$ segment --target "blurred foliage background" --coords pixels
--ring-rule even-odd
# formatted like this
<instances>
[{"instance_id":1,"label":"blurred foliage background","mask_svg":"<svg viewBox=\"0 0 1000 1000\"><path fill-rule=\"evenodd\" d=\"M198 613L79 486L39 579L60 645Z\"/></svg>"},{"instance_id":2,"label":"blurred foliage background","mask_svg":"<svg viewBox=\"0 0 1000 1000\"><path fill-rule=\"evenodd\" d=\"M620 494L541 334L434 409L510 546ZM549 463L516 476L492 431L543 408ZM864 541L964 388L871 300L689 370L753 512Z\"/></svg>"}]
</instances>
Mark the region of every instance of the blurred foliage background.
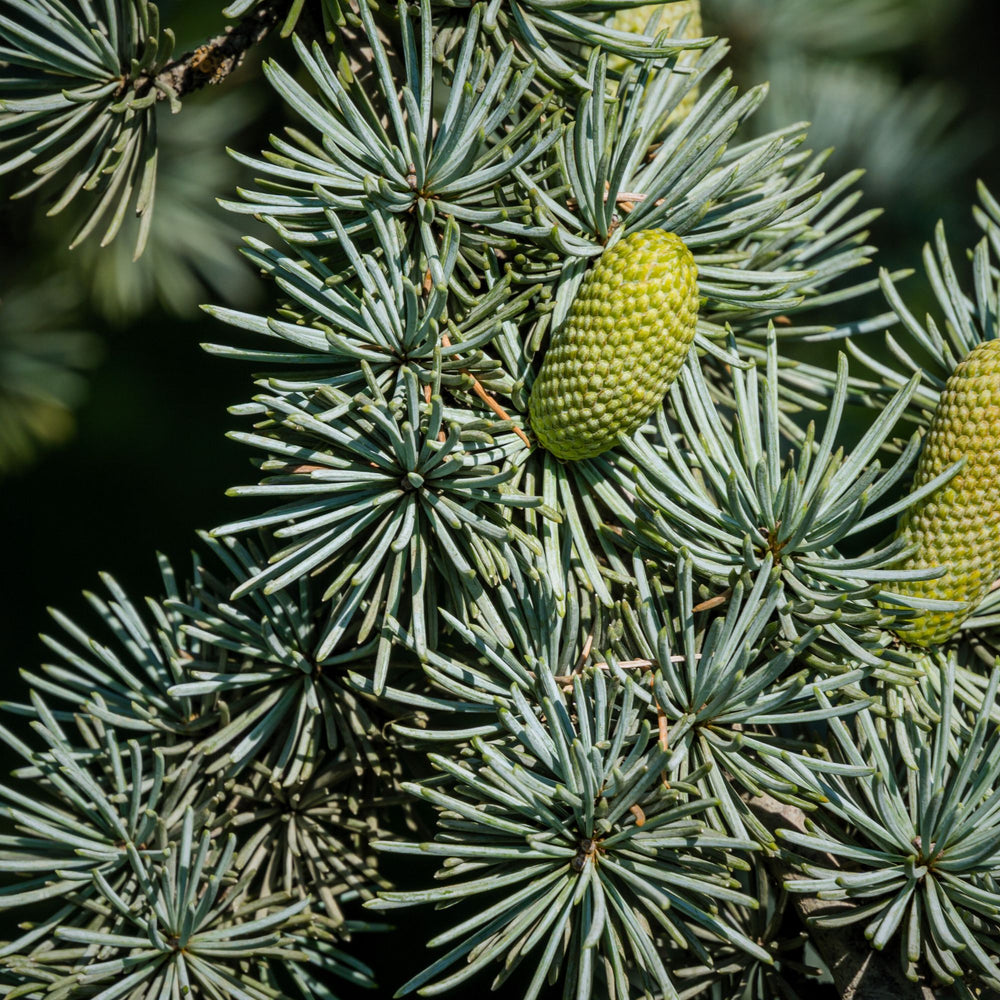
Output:
<instances>
[{"instance_id":1,"label":"blurred foliage background","mask_svg":"<svg viewBox=\"0 0 1000 1000\"><path fill-rule=\"evenodd\" d=\"M0 233L0 512L4 533L0 614L5 698L17 695L17 671L43 656L37 633L47 627L46 605L80 612L80 591L95 585L99 570L111 571L131 594L155 592L158 582L154 551L165 551L181 566L195 529L219 524L234 513L224 488L245 480L247 455L224 437L228 406L250 397L250 370L206 354L198 344L219 338L217 326L197 308L204 301L258 310L269 291L235 252L247 218L227 215L214 201L251 180L224 150L228 146L255 153L282 124L280 106L259 72L260 59L285 47L272 38L226 83L188 98L177 118L161 106L160 179L150 246L136 265L127 232L106 250L90 244L68 251L74 218L45 218L46 196L7 200L27 178L0 177ZM920 267L920 249L941 217L954 247L971 246L979 236L970 214L978 176L1000 195L1000 80L995 61L1000 15L982 0L703 0L706 30L732 38L732 62L742 85L771 80L771 94L755 124L760 133L795 120L812 120L813 149L837 146L829 167L833 175L864 166L867 205L886 209L872 230L886 267ZM218 5L160 0L163 22L175 28L181 53L222 29ZM920 273L907 283L911 301L922 312Z\"/></svg>"}]
</instances>

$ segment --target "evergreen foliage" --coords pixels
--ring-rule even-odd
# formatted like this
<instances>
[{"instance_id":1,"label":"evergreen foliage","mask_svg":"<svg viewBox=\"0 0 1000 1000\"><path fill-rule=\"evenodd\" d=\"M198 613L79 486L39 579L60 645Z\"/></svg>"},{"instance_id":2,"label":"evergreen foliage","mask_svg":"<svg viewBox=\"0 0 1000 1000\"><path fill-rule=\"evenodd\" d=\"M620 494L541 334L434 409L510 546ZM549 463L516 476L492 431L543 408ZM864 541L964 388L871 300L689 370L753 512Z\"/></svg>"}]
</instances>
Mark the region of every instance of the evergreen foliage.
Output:
<instances>
[{"instance_id":1,"label":"evergreen foliage","mask_svg":"<svg viewBox=\"0 0 1000 1000\"><path fill-rule=\"evenodd\" d=\"M4 173L29 165L38 178L17 192L20 197L28 194L73 164L79 167L48 214L60 212L82 191L96 193L73 243L81 242L111 214L100 241L109 243L118 232L131 206L142 220L135 252L140 256L148 234L155 189L157 155L154 105L159 93L176 100L176 93L160 79L159 72L169 59L174 39L168 28L161 33L157 8L146 0L62 5L30 0L0 13L1 55L10 72L5 80L3 125Z\"/></svg>"},{"instance_id":2,"label":"evergreen foliage","mask_svg":"<svg viewBox=\"0 0 1000 1000\"><path fill-rule=\"evenodd\" d=\"M853 997L829 929L859 922L887 977L920 995L983 997L1000 988L999 803L1000 590L986 578L967 607L944 583L954 566L914 557L906 519L967 481L960 454L913 472L961 362L992 351L998 336L1000 207L983 187L968 285L940 229L924 260L940 315L916 319L900 274L875 273L854 172L828 180L799 123L749 135L767 87L732 87L726 41L695 34L696 15L619 0L270 0L230 4L231 31L169 63L170 35L146 0L0 0L2 171L35 171L21 195L69 169L56 212L78 200L87 214L77 239L113 240L130 210L139 216L138 252L152 232L157 114L232 72L244 52L273 30L286 42L264 69L290 120L265 152L232 154L253 177L224 207L248 226L243 253L276 295L268 310L206 306L236 340L207 350L254 366L256 396L231 410L253 425L230 436L256 451L257 481L229 492L248 499L240 517L203 534L186 575L161 557L162 595L138 603L109 576L88 600L100 627L53 612L52 661L26 673L28 701L9 702L0 737L23 762L0 790L0 908L31 915L0 948L0 995L34 1000L329 997L344 984L437 995L473 981L535 999L551 986L576 999L805 996L822 981ZM596 269L615 269L649 230L668 232L697 269L696 328L687 331L662 402L622 363L610 391L643 396L646 422L612 427L600 451L569 461L544 448L528 402L550 351L571 371L584 360L560 340ZM390 930L363 917L433 903L448 920L426 943L447 949L421 972L366 965L352 954L355 934ZM994 364L962 426L998 453L1000 383ZM648 275L615 303L617 325L648 325ZM822 340L844 345L833 367L793 361L789 347ZM983 550L1000 547L995 495L979 489ZM917 646L913 619L959 613L953 627ZM866 429L851 442L842 425L847 404L860 405ZM831 5L831 17L851 17L857 2ZM393 868L394 855L440 862ZM868 337L891 327L885 354Z\"/></svg>"}]
</instances>

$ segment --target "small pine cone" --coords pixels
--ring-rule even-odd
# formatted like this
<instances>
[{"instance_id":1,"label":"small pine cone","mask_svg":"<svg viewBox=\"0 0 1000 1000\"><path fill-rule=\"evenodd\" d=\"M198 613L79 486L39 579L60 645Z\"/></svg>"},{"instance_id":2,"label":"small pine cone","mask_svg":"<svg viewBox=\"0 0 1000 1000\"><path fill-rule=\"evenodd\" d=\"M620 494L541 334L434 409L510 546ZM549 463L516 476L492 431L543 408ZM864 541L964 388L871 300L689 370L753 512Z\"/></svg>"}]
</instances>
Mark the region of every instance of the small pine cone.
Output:
<instances>
[{"instance_id":1,"label":"small pine cone","mask_svg":"<svg viewBox=\"0 0 1000 1000\"><path fill-rule=\"evenodd\" d=\"M660 403L666 390L677 376L695 334L699 302L696 263L680 237L659 229L630 234L605 253L585 276L564 323L554 335L529 398L530 424L540 444L559 458L574 460L593 457L616 445L619 434L628 434L640 427Z\"/></svg>"},{"instance_id":2,"label":"small pine cone","mask_svg":"<svg viewBox=\"0 0 1000 1000\"><path fill-rule=\"evenodd\" d=\"M947 382L926 437L914 481L914 489L924 485L964 456L966 461L959 473L902 515L895 535L917 545L916 550L901 567L907 569L946 567L944 575L934 580L899 583L895 589L901 594L966 602L966 611L921 613L898 630L901 638L914 645L929 646L947 641L980 603L1000 574L1000 339L980 343L955 370Z\"/></svg>"},{"instance_id":3,"label":"small pine cone","mask_svg":"<svg viewBox=\"0 0 1000 1000\"><path fill-rule=\"evenodd\" d=\"M701 21L700 0L676 0L676 2L651 3L636 7L630 7L618 10L607 21L608 26L616 30L639 34L645 33L647 24L659 8L663 10L656 29L658 33L664 30L671 30L685 17L690 15L684 37L689 38L701 38Z\"/></svg>"},{"instance_id":4,"label":"small pine cone","mask_svg":"<svg viewBox=\"0 0 1000 1000\"><path fill-rule=\"evenodd\" d=\"M680 22L687 16L687 21L682 37L689 39L701 38L703 33L700 0L676 0L676 2L656 3L622 9L614 13L607 21L608 26L617 30L643 35L649 22L658 9L663 9L656 29L657 33L667 30L673 34ZM694 88L686 95L670 117L669 122L681 121L686 116L699 98L698 89ZM681 54L678 59L678 66L692 66L701 54L700 50L691 50ZM620 56L611 54L608 59L609 68L620 72L627 66L627 60Z\"/></svg>"}]
</instances>

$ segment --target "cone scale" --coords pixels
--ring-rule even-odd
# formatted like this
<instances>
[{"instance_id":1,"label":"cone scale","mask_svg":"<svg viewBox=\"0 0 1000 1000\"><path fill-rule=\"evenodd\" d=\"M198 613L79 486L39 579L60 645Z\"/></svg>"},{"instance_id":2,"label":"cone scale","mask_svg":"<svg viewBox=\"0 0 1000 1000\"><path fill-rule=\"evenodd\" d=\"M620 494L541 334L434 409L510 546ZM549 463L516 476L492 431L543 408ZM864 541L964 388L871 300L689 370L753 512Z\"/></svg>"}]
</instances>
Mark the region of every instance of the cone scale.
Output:
<instances>
[{"instance_id":1,"label":"cone scale","mask_svg":"<svg viewBox=\"0 0 1000 1000\"><path fill-rule=\"evenodd\" d=\"M559 458L573 460L595 457L615 445L620 434L630 434L646 421L678 374L695 335L698 308L697 268L691 253L679 237L660 229L631 234L604 253L584 278L563 325L556 331L532 390L529 405L531 427L539 443Z\"/></svg>"},{"instance_id":2,"label":"cone scale","mask_svg":"<svg viewBox=\"0 0 1000 1000\"><path fill-rule=\"evenodd\" d=\"M894 588L900 594L965 602L966 610L954 612L923 612L897 631L903 640L913 645L930 646L947 641L981 602L1000 575L1000 339L980 343L956 369L946 385L926 437L914 480L914 490L924 485L964 457L965 465L952 479L902 514L896 534L917 547L901 568L908 569L944 567L946 572L935 580L903 582Z\"/></svg>"}]
</instances>

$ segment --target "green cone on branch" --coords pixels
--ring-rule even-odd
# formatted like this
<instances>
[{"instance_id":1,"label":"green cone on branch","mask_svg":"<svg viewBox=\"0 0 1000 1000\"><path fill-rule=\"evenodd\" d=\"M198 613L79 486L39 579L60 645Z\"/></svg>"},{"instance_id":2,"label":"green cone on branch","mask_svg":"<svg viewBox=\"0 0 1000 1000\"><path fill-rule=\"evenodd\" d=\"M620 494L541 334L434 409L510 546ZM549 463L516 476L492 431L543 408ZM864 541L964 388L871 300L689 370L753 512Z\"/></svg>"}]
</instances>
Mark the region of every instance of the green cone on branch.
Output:
<instances>
[{"instance_id":1,"label":"green cone on branch","mask_svg":"<svg viewBox=\"0 0 1000 1000\"><path fill-rule=\"evenodd\" d=\"M943 566L947 570L939 579L901 583L894 588L901 594L966 602L965 611L923 612L898 630L901 638L914 645L931 646L948 640L980 603L1000 575L1000 339L980 343L955 370L947 382L926 437L914 481L914 490L924 485L964 457L965 465L952 479L906 511L900 519L896 535L917 546L915 552L901 565L905 570Z\"/></svg>"},{"instance_id":2,"label":"green cone on branch","mask_svg":"<svg viewBox=\"0 0 1000 1000\"><path fill-rule=\"evenodd\" d=\"M619 434L631 434L650 416L679 372L696 332L698 305L697 267L690 251L678 236L658 229L632 233L603 254L585 276L564 323L554 335L529 399L531 426L540 444L559 458L574 460L595 457L615 445Z\"/></svg>"},{"instance_id":3,"label":"green cone on branch","mask_svg":"<svg viewBox=\"0 0 1000 1000\"><path fill-rule=\"evenodd\" d=\"M703 37L700 0L676 0L676 2L655 3L623 9L615 12L608 20L608 26L617 30L638 34L646 34L648 24L657 11L662 11L655 29L656 34L667 31L676 37L695 39ZM694 106L699 97L699 90L695 88L686 94L668 121L675 122L683 120ZM701 54L701 50L689 50L680 54L676 64L681 67L695 65ZM608 59L609 68L620 72L626 68L627 60L622 56L611 54ZM686 21L678 35L678 29L686 17Z\"/></svg>"},{"instance_id":4,"label":"green cone on branch","mask_svg":"<svg viewBox=\"0 0 1000 1000\"><path fill-rule=\"evenodd\" d=\"M676 0L676 2L653 3L618 10L608 20L608 26L617 30L640 34L646 33L646 27L657 10L663 10L656 28L657 33L667 30L672 31L686 16L688 19L683 38L701 38L701 17L700 0Z\"/></svg>"}]
</instances>

